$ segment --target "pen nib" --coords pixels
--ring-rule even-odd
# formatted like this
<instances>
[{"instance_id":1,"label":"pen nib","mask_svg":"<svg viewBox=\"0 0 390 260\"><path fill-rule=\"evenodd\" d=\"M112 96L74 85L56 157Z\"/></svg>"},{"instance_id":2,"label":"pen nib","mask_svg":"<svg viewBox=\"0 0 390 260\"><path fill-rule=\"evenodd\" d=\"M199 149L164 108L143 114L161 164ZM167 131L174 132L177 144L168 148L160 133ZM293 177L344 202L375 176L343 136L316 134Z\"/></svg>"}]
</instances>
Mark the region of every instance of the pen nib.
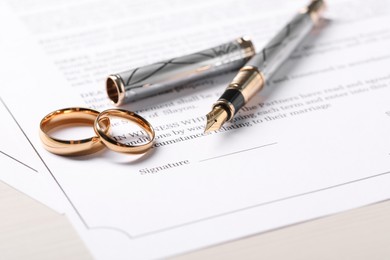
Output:
<instances>
[{"instance_id":1,"label":"pen nib","mask_svg":"<svg viewBox=\"0 0 390 260\"><path fill-rule=\"evenodd\" d=\"M227 111L222 107L220 106L215 106L212 110L211 112L210 112L206 115L207 119L207 125L206 123L205 133L217 130L219 130L223 124L227 121L228 115Z\"/></svg>"}]
</instances>

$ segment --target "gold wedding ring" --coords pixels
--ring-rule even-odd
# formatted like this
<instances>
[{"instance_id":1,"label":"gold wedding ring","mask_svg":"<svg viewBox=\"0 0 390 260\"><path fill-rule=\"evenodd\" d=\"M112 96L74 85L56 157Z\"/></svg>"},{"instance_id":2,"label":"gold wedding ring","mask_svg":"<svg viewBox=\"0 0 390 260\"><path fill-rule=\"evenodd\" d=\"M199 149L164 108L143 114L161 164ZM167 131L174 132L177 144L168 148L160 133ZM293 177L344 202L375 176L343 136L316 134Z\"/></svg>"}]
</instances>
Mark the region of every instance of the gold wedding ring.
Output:
<instances>
[{"instance_id":1,"label":"gold wedding ring","mask_svg":"<svg viewBox=\"0 0 390 260\"><path fill-rule=\"evenodd\" d=\"M86 108L74 107L76 108L68 108L57 110L48 114L41 120L40 127L40 137L46 149L53 153L63 155L85 155L93 153L106 147L117 152L138 154L143 153L150 149L153 145L155 134L154 129L146 119L133 112L121 109L109 109L100 113L94 110ZM133 122L147 133L148 137L148 141L140 145L129 145L118 142L112 137L108 133L111 127L110 121L110 117L114 117L123 118ZM64 140L51 136L48 132L56 128L76 125L88 125L93 126L96 136L79 140Z\"/></svg>"},{"instance_id":2,"label":"gold wedding ring","mask_svg":"<svg viewBox=\"0 0 390 260\"><path fill-rule=\"evenodd\" d=\"M95 121L94 128L96 133L100 138L101 140L108 148L117 152L138 154L143 153L150 149L153 145L155 137L155 133L153 128L147 120L137 114L133 112L121 109L109 109L104 111L99 114ZM140 145L136 145L134 146L118 142L111 137L107 133L107 122L109 122L109 117L116 117L123 118L135 123L147 133L149 141Z\"/></svg>"},{"instance_id":3,"label":"gold wedding ring","mask_svg":"<svg viewBox=\"0 0 390 260\"><path fill-rule=\"evenodd\" d=\"M40 123L40 137L46 149L53 153L63 155L84 155L96 152L105 147L98 135L89 138L78 140L64 140L52 137L48 133L55 128L76 125L88 125L93 126L95 121L99 114L99 112L91 109L75 107L76 108L67 108L54 111L45 116ZM108 118L100 123L104 124L107 132L110 126Z\"/></svg>"}]
</instances>

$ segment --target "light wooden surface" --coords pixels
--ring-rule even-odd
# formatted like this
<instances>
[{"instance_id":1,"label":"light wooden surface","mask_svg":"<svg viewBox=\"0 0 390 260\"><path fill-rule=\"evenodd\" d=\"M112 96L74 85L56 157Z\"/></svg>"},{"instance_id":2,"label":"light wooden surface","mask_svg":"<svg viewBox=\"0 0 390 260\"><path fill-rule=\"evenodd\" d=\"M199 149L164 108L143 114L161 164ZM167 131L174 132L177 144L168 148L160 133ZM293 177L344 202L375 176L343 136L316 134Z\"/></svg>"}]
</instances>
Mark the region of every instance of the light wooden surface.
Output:
<instances>
[{"instance_id":1,"label":"light wooden surface","mask_svg":"<svg viewBox=\"0 0 390 260\"><path fill-rule=\"evenodd\" d=\"M17 191L4 183L0 181L0 260L20 259L37 260L51 260L62 259L82 260L93 259L77 234L65 216L61 215L22 193Z\"/></svg>"},{"instance_id":2,"label":"light wooden surface","mask_svg":"<svg viewBox=\"0 0 390 260\"><path fill-rule=\"evenodd\" d=\"M390 200L369 206L356 209L335 215L291 226L281 229L200 250L171 258L177 260L208 259L298 259L303 260L340 259L344 260L377 259L390 260ZM54 259L93 259L90 254L65 216L58 214L40 203L17 191L0 181L0 259L27 259L31 260Z\"/></svg>"}]
</instances>

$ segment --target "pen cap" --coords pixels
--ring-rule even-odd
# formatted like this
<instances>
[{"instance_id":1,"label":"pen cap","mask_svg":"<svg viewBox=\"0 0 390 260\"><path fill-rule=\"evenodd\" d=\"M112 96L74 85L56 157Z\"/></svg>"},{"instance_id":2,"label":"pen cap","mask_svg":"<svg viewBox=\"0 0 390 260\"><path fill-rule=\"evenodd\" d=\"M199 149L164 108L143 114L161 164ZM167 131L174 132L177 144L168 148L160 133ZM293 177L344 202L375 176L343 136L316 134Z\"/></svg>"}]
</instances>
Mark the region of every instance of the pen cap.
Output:
<instances>
[{"instance_id":1,"label":"pen cap","mask_svg":"<svg viewBox=\"0 0 390 260\"><path fill-rule=\"evenodd\" d=\"M170 89L190 82L198 79L228 71L236 70L243 66L247 60L255 54L254 46L250 40L243 37L227 43L208 49L194 53L145 66L136 68L116 74L108 76L106 83L106 87L107 95L115 105L119 105L138 100Z\"/></svg>"}]
</instances>

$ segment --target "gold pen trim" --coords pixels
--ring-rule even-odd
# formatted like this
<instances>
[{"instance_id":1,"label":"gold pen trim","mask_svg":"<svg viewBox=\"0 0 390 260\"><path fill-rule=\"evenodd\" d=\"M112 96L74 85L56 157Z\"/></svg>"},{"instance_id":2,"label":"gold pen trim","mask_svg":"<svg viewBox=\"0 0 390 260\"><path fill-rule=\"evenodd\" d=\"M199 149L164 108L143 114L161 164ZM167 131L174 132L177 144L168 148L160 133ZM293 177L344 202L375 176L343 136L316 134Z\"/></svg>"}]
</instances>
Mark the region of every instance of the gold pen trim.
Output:
<instances>
[{"instance_id":1,"label":"gold pen trim","mask_svg":"<svg viewBox=\"0 0 390 260\"><path fill-rule=\"evenodd\" d=\"M122 78L118 75L109 75L106 81L106 91L108 96L113 103L118 106L122 104L124 100L125 96L125 91L124 84Z\"/></svg>"},{"instance_id":2,"label":"gold pen trim","mask_svg":"<svg viewBox=\"0 0 390 260\"><path fill-rule=\"evenodd\" d=\"M265 79L263 74L256 68L252 66L243 66L238 73L229 85L227 89L235 89L239 90L242 94L244 98L246 103L259 91L264 87L265 83Z\"/></svg>"},{"instance_id":3,"label":"gold pen trim","mask_svg":"<svg viewBox=\"0 0 390 260\"><path fill-rule=\"evenodd\" d=\"M251 40L247 37L240 37L242 38L238 38L237 41L242 48L243 48L244 52L244 56L248 58L250 58L255 55L255 48Z\"/></svg>"},{"instance_id":4,"label":"gold pen trim","mask_svg":"<svg viewBox=\"0 0 390 260\"><path fill-rule=\"evenodd\" d=\"M322 14L326 9L326 4L324 0L312 0L310 4L306 7L304 7L301 11L301 13L308 13L310 17L314 24L315 25L317 25L318 24Z\"/></svg>"}]
</instances>

